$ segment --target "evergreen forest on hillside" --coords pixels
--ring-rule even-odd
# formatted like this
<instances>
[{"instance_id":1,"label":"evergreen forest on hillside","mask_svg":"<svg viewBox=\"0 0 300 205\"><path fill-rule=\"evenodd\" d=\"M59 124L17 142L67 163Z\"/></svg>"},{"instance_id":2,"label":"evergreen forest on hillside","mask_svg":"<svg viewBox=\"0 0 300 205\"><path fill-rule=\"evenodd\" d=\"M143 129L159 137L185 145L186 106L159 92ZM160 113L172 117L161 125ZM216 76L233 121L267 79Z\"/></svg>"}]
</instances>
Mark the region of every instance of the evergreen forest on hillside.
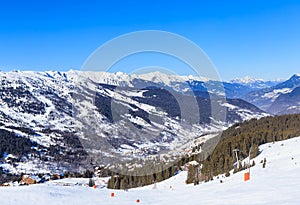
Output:
<instances>
[{"instance_id":1,"label":"evergreen forest on hillside","mask_svg":"<svg viewBox=\"0 0 300 205\"><path fill-rule=\"evenodd\" d=\"M194 154L187 156L183 156L177 163L162 171L154 174L141 176L129 176L112 173L111 179L109 181L108 188L119 189L124 189L138 187L147 185L167 179L173 176L187 163L194 160L202 164L202 168L199 172L200 177L195 175L187 180L187 183L198 183L197 180L210 180L215 176L226 173L227 177L230 170L235 169L234 164L236 160L233 150L238 149L238 156L241 161L248 156L251 147L251 158L256 157L259 153L259 146L266 143L284 140L299 136L300 136L300 114L293 114L295 115L272 116L259 119L260 120L254 119L241 123L237 123L222 133L221 134L218 139L219 141L212 153L208 152L210 144L215 144L211 142L217 139L212 139L206 142L203 146L202 152L199 154ZM242 165L240 169L246 168Z\"/></svg>"}]
</instances>

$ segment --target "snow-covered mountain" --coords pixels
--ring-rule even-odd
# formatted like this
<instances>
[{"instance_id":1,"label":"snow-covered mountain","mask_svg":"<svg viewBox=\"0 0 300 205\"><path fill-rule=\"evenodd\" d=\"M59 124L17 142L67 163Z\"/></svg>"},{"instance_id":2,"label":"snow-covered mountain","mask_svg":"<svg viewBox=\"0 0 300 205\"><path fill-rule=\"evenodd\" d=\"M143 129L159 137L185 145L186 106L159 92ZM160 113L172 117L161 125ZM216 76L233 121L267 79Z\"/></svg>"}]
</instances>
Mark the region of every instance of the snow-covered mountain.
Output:
<instances>
[{"instance_id":1,"label":"snow-covered mountain","mask_svg":"<svg viewBox=\"0 0 300 205\"><path fill-rule=\"evenodd\" d=\"M289 114L300 113L300 86L292 90L291 92L287 93L280 94L272 104L268 110L270 112L276 114Z\"/></svg>"},{"instance_id":2,"label":"snow-covered mountain","mask_svg":"<svg viewBox=\"0 0 300 205\"><path fill-rule=\"evenodd\" d=\"M253 89L261 89L274 86L283 81L281 80L274 80L274 81L259 79L253 78L249 76L246 76L242 78L238 78L230 81L231 83L240 84L249 87Z\"/></svg>"},{"instance_id":3,"label":"snow-covered mountain","mask_svg":"<svg viewBox=\"0 0 300 205\"><path fill-rule=\"evenodd\" d=\"M109 164L112 157L124 161L124 156L129 159L164 153L176 154L184 149L186 144L204 133L213 132L223 129L236 122L262 117L268 115L251 104L239 99L226 99L221 90L220 83L198 78L162 75L158 73L147 75L134 75L130 76L122 73L103 73L71 71L67 72L4 72L0 73L1 86L0 111L1 152L2 157L5 162L9 160L14 163L6 163L6 169L14 173L29 172L57 172L57 170L83 169L96 163L89 156L94 153L102 159L101 163Z\"/></svg>"},{"instance_id":4,"label":"snow-covered mountain","mask_svg":"<svg viewBox=\"0 0 300 205\"><path fill-rule=\"evenodd\" d=\"M274 86L255 91L248 93L243 99L257 106L263 110L268 111L274 114L295 113L299 113L299 107L297 95L298 91L296 90L300 85L300 75L293 75L291 78ZM293 93L290 95L288 94Z\"/></svg>"},{"instance_id":5,"label":"snow-covered mountain","mask_svg":"<svg viewBox=\"0 0 300 205\"><path fill-rule=\"evenodd\" d=\"M247 93L274 86L282 82L282 80L278 80L270 81L261 79L257 79L246 76L246 77L225 82L217 81L202 77L189 75L189 76L168 75L168 74L158 72L154 72L143 74L136 74L130 75L120 72L115 73L83 72L77 72L77 73L97 82L107 84L118 86L138 87L141 88L149 86L149 84L156 86L162 87L168 90L173 90L177 92L181 92L185 94L197 95L197 91L208 92L222 95L226 94L226 98L240 98L244 97ZM214 88L214 90L209 88Z\"/></svg>"}]
</instances>

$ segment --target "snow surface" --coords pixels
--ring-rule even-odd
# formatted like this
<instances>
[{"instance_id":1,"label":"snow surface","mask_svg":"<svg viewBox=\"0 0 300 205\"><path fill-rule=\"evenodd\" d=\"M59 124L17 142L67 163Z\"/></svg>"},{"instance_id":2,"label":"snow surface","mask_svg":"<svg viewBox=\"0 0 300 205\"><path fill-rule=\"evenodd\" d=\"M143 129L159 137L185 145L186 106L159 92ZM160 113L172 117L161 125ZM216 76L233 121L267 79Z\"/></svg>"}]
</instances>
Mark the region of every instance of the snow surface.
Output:
<instances>
[{"instance_id":1,"label":"snow surface","mask_svg":"<svg viewBox=\"0 0 300 205\"><path fill-rule=\"evenodd\" d=\"M140 188L132 189L127 192L120 190L111 190L104 188L99 188L95 189L82 186L61 186L58 182L67 183L86 182L86 180L80 179L69 179L59 180L45 184L19 187L0 187L0 203L3 205L19 205L24 204L29 205L33 204L46 205L54 204L57 205L64 204L80 205L78 204L103 205L143 204L152 205L169 205L186 204L190 205L207 204L211 205L218 204L268 204L273 205L280 204L298 205L300 202L300 178L299 174L300 166L300 137L288 140L274 143L265 144L260 147L261 153L257 158L253 159L257 165L251 168L250 181L244 182L243 177L244 171L234 174L229 177L219 176L221 178L207 183L203 183L198 186L186 185L185 181L187 173L183 172L161 183L157 183L155 189L153 185ZM266 168L262 168L260 161L266 158ZM115 197L111 197L111 192L115 192ZM221 179L224 183L219 183ZM139 199L140 203L135 202Z\"/></svg>"}]
</instances>

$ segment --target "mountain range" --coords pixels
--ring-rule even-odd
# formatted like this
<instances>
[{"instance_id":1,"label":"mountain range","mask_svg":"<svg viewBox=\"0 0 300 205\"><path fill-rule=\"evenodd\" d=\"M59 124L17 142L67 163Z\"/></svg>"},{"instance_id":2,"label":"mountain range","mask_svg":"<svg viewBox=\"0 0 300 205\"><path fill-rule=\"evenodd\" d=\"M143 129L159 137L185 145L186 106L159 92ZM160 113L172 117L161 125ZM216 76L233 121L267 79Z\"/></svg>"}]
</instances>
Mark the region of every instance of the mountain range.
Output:
<instances>
[{"instance_id":1,"label":"mountain range","mask_svg":"<svg viewBox=\"0 0 300 205\"><path fill-rule=\"evenodd\" d=\"M300 109L299 102L299 93L300 79L300 75L295 74L289 79L285 81L279 83L275 85L254 91L250 92L241 98L255 105L261 109L272 114L286 114L299 113Z\"/></svg>"},{"instance_id":2,"label":"mountain range","mask_svg":"<svg viewBox=\"0 0 300 205\"><path fill-rule=\"evenodd\" d=\"M26 71L0 72L0 124L1 142L0 155L2 159L1 167L11 173L18 174L23 172L54 173L66 170L83 170L100 163L108 167L125 160L144 159L150 156L158 156L164 154L171 156L181 152L190 147L191 143L203 135L220 131L238 122L275 114L298 113L300 109L299 98L300 75L295 75L286 81L277 82L258 80L235 80L227 82L223 82L192 76L174 76L156 72L138 75L128 75L120 72L115 73L78 71L72 71L65 72L52 71L46 72L32 72Z\"/></svg>"}]
</instances>

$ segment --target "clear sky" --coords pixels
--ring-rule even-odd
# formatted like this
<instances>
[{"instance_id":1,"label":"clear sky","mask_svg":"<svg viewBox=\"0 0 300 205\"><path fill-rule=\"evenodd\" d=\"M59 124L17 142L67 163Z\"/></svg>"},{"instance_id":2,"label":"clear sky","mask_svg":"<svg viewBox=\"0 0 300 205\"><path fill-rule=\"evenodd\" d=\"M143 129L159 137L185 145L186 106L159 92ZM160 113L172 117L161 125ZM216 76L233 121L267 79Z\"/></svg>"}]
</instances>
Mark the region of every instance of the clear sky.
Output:
<instances>
[{"instance_id":1,"label":"clear sky","mask_svg":"<svg viewBox=\"0 0 300 205\"><path fill-rule=\"evenodd\" d=\"M148 1L137 0L117 1L110 0L104 1L74 1L64 0L58 1L54 0L50 1L16 1L0 1L0 70L5 71L16 69L21 70L59 70L80 69L87 57L98 47L107 41L122 34L140 30L162 30L176 33L191 40L204 50L214 63L222 79L226 80L247 75L266 79L287 78L296 73L300 73L300 1L284 0L280 1L272 0L215 1L211 0L201 1L175 1L152 0ZM187 68L177 68L179 74L190 74ZM143 65L153 61L146 60ZM124 62L123 71L127 69ZM127 63L127 67L133 64ZM145 59L144 55L141 59Z\"/></svg>"}]
</instances>

